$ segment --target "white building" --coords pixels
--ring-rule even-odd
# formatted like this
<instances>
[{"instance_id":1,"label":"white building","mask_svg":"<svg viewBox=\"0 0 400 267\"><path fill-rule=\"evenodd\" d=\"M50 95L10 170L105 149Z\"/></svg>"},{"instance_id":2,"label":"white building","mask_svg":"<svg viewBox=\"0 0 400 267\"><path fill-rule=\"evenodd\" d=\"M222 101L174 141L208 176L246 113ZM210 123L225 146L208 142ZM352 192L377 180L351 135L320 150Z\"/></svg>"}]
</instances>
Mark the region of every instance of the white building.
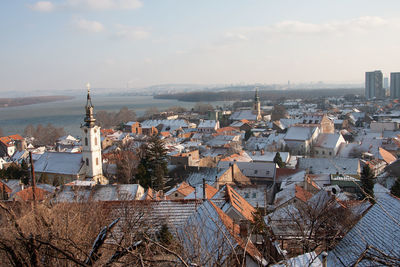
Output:
<instances>
[{"instance_id":1,"label":"white building","mask_svg":"<svg viewBox=\"0 0 400 267\"><path fill-rule=\"evenodd\" d=\"M86 178L92 179L98 182L102 182L103 178L102 165L101 144L100 133L100 127L95 124L96 121L94 117L93 109L94 107L91 101L90 94L90 86L88 83L87 87L88 91L87 96L86 112L86 116L84 120L85 123L81 126L82 132L82 158L84 163L85 169Z\"/></svg>"},{"instance_id":2,"label":"white building","mask_svg":"<svg viewBox=\"0 0 400 267\"><path fill-rule=\"evenodd\" d=\"M216 132L217 129L219 129L219 121L217 120L202 120L198 126L198 132L203 133L212 133Z\"/></svg>"},{"instance_id":3,"label":"white building","mask_svg":"<svg viewBox=\"0 0 400 267\"><path fill-rule=\"evenodd\" d=\"M314 154L315 157L330 158L335 157L339 149L341 144L346 142L341 134L333 133L321 133L318 137L315 144L313 148Z\"/></svg>"}]
</instances>

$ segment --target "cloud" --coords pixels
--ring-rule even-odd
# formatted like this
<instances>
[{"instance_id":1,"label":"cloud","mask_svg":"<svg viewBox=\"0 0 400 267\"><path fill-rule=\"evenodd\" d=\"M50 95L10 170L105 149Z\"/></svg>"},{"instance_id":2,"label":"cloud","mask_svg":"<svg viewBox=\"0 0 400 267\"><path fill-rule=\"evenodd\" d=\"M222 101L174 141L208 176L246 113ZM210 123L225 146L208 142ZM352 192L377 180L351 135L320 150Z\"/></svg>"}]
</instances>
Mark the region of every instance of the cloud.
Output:
<instances>
[{"instance_id":1,"label":"cloud","mask_svg":"<svg viewBox=\"0 0 400 267\"><path fill-rule=\"evenodd\" d=\"M63 4L67 7L75 8L79 9L83 8L84 9L96 10L119 9L135 9L139 8L143 5L141 1L139 0L66 0L65 4Z\"/></svg>"},{"instance_id":2,"label":"cloud","mask_svg":"<svg viewBox=\"0 0 400 267\"><path fill-rule=\"evenodd\" d=\"M225 39L229 38L238 40L251 37L248 36L262 36L262 35L270 37L274 35L317 35L321 34L366 33L373 30L390 25L393 26L400 26L400 20L386 19L380 17L368 16L340 21L333 21L325 23L310 23L292 20L282 21L274 24L262 26L237 28L236 30L225 33Z\"/></svg>"},{"instance_id":3,"label":"cloud","mask_svg":"<svg viewBox=\"0 0 400 267\"><path fill-rule=\"evenodd\" d=\"M53 11L55 7L53 3L49 1L39 1L32 5L29 5L29 8L35 11L44 12L49 12Z\"/></svg>"},{"instance_id":4,"label":"cloud","mask_svg":"<svg viewBox=\"0 0 400 267\"><path fill-rule=\"evenodd\" d=\"M139 27L135 27L118 24L116 26L116 31L114 35L116 38L121 39L126 39L135 41L138 40L142 40L147 39L150 35L150 33L144 29Z\"/></svg>"},{"instance_id":5,"label":"cloud","mask_svg":"<svg viewBox=\"0 0 400 267\"><path fill-rule=\"evenodd\" d=\"M80 18L80 19L75 20L74 23L75 27L80 30L83 31L95 33L103 32L104 28L103 24L97 21L92 21Z\"/></svg>"}]
</instances>

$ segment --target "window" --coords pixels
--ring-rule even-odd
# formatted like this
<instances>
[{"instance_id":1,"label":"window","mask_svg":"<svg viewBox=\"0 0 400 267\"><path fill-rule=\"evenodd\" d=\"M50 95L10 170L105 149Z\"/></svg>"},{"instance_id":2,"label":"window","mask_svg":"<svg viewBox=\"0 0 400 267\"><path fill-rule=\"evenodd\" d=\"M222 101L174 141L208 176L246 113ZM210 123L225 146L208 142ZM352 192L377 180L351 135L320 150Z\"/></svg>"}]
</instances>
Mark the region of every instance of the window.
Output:
<instances>
[{"instance_id":1,"label":"window","mask_svg":"<svg viewBox=\"0 0 400 267\"><path fill-rule=\"evenodd\" d=\"M252 198L256 198L256 193L253 193L252 196Z\"/></svg>"},{"instance_id":2,"label":"window","mask_svg":"<svg viewBox=\"0 0 400 267\"><path fill-rule=\"evenodd\" d=\"M99 165L99 160L100 159L96 158L96 165Z\"/></svg>"},{"instance_id":3,"label":"window","mask_svg":"<svg viewBox=\"0 0 400 267\"><path fill-rule=\"evenodd\" d=\"M325 155L325 151L322 151L322 154Z\"/></svg>"},{"instance_id":4,"label":"window","mask_svg":"<svg viewBox=\"0 0 400 267\"><path fill-rule=\"evenodd\" d=\"M316 154L318 154L318 151L316 151Z\"/></svg>"},{"instance_id":5,"label":"window","mask_svg":"<svg viewBox=\"0 0 400 267\"><path fill-rule=\"evenodd\" d=\"M249 198L249 193L245 193L245 198Z\"/></svg>"},{"instance_id":6,"label":"window","mask_svg":"<svg viewBox=\"0 0 400 267\"><path fill-rule=\"evenodd\" d=\"M332 152L329 152L330 157L332 154Z\"/></svg>"},{"instance_id":7,"label":"window","mask_svg":"<svg viewBox=\"0 0 400 267\"><path fill-rule=\"evenodd\" d=\"M89 166L89 161L87 157L86 160L86 165Z\"/></svg>"},{"instance_id":8,"label":"window","mask_svg":"<svg viewBox=\"0 0 400 267\"><path fill-rule=\"evenodd\" d=\"M254 174L257 174L258 172L258 170L254 170Z\"/></svg>"},{"instance_id":9,"label":"window","mask_svg":"<svg viewBox=\"0 0 400 267\"><path fill-rule=\"evenodd\" d=\"M85 146L88 146L88 139L89 138L85 137Z\"/></svg>"}]
</instances>

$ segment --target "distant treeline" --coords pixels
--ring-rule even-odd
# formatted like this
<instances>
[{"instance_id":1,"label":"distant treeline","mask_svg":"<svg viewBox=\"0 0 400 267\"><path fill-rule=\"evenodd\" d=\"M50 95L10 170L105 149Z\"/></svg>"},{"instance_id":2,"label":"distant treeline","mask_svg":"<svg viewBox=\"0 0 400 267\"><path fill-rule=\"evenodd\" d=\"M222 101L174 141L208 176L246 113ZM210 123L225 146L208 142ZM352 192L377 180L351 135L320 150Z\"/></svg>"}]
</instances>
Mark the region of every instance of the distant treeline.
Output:
<instances>
[{"instance_id":1,"label":"distant treeline","mask_svg":"<svg viewBox=\"0 0 400 267\"><path fill-rule=\"evenodd\" d=\"M30 97L10 98L0 98L0 107L4 107L19 106L35 104L49 102L72 99L74 97L66 96L40 96L36 97Z\"/></svg>"},{"instance_id":2,"label":"distant treeline","mask_svg":"<svg viewBox=\"0 0 400 267\"><path fill-rule=\"evenodd\" d=\"M332 96L334 97L352 94L356 95L359 94L363 94L364 88L337 88L335 89L301 89L279 90L265 90L259 91L260 101L301 98L302 99L321 97L328 97ZM231 101L248 100L254 98L255 92L254 90L250 90L246 91L224 91L212 92L208 91L194 92L183 93L167 94L161 94L153 96L156 99L175 99L180 101L193 102Z\"/></svg>"}]
</instances>

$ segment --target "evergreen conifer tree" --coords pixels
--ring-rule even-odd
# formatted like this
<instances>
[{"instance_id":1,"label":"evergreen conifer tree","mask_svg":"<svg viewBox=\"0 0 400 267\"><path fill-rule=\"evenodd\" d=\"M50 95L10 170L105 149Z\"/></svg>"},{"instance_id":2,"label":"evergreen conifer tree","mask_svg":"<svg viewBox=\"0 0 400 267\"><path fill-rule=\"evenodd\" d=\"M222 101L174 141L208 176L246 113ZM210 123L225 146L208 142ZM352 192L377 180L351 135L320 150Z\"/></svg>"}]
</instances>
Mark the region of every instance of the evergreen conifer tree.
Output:
<instances>
[{"instance_id":1,"label":"evergreen conifer tree","mask_svg":"<svg viewBox=\"0 0 400 267\"><path fill-rule=\"evenodd\" d=\"M152 136L149 140L147 145L142 148L142 153L136 176L140 184L144 187L151 187L156 190L163 190L165 185L165 177L168 171L167 168L167 151L164 146L164 142L157 136Z\"/></svg>"},{"instance_id":2,"label":"evergreen conifer tree","mask_svg":"<svg viewBox=\"0 0 400 267\"><path fill-rule=\"evenodd\" d=\"M372 202L374 202L374 189L375 177L370 168L367 164L363 167L363 169L361 175L361 182L362 196L363 198L367 198Z\"/></svg>"},{"instance_id":3,"label":"evergreen conifer tree","mask_svg":"<svg viewBox=\"0 0 400 267\"><path fill-rule=\"evenodd\" d=\"M396 183L392 186L391 190L391 193L395 196L400 198L400 177L398 177L395 182Z\"/></svg>"},{"instance_id":4,"label":"evergreen conifer tree","mask_svg":"<svg viewBox=\"0 0 400 267\"><path fill-rule=\"evenodd\" d=\"M273 162L279 166L279 168L281 168L285 166L285 163L283 162L279 152L276 152L276 154L273 160Z\"/></svg>"}]
</instances>

